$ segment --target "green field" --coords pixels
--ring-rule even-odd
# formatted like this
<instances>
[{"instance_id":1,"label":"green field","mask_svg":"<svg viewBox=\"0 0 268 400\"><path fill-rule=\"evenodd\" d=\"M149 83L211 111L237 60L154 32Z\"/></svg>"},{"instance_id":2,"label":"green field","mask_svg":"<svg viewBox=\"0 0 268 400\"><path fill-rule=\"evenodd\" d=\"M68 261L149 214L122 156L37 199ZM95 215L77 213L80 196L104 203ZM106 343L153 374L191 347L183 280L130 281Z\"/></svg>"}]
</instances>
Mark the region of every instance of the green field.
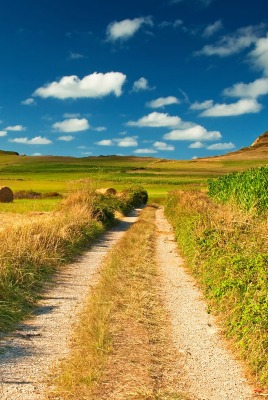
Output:
<instances>
[{"instance_id":1,"label":"green field","mask_svg":"<svg viewBox=\"0 0 268 400\"><path fill-rule=\"evenodd\" d=\"M107 156L79 158L47 156L36 157L0 154L0 185L10 187L14 192L22 190L33 190L41 193L54 192L66 194L86 185L95 188L108 187L112 186L119 191L134 185L141 185L145 187L152 201L164 198L168 192L175 189L207 191L207 180L227 173L246 170L250 168L267 164L267 160L243 160L239 161L215 159L207 160L180 161L159 159L148 157L131 157ZM0 212L24 212L28 207L34 210L48 211L55 206L57 200L46 199L46 200L34 200L28 201L16 200L13 205L0 205Z\"/></svg>"}]
</instances>

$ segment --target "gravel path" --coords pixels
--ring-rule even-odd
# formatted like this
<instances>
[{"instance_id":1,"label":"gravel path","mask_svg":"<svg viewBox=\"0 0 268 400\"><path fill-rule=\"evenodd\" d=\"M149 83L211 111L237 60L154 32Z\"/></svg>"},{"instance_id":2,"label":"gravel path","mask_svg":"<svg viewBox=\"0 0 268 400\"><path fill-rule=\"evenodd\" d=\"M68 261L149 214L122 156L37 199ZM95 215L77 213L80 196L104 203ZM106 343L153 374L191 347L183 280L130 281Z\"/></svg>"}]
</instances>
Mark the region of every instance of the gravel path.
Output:
<instances>
[{"instance_id":1,"label":"gravel path","mask_svg":"<svg viewBox=\"0 0 268 400\"><path fill-rule=\"evenodd\" d=\"M44 293L41 301L32 318L19 326L16 332L2 340L0 344L0 400L36 400L41 399L45 389L45 379L53 364L64 357L68 352L68 343L80 310L91 286L96 283L99 275L99 268L109 250L122 236L129 226L137 220L138 209L120 223L120 224L102 236L100 240L76 262L63 269L56 278L52 288Z\"/></svg>"},{"instance_id":2,"label":"gravel path","mask_svg":"<svg viewBox=\"0 0 268 400\"><path fill-rule=\"evenodd\" d=\"M174 342L182 357L181 366L184 378L184 391L189 393L196 400L245 400L253 398L253 394L243 375L241 368L226 348L223 340L217 332L217 326L212 316L207 313L205 303L202 299L200 291L196 288L194 279L189 276L183 267L183 262L177 251L176 241L171 227L164 216L163 209L158 209L156 216L156 220L158 231L157 249L159 262L164 282L164 297L171 316Z\"/></svg>"}]
</instances>

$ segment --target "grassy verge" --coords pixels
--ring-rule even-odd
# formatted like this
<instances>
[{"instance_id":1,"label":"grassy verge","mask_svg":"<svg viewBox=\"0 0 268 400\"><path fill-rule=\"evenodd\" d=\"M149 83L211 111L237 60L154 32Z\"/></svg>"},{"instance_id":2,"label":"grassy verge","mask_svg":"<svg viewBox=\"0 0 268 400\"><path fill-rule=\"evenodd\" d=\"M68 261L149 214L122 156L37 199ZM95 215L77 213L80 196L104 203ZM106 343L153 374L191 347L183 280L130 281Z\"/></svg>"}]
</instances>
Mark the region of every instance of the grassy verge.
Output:
<instances>
[{"instance_id":1,"label":"grassy verge","mask_svg":"<svg viewBox=\"0 0 268 400\"><path fill-rule=\"evenodd\" d=\"M153 207L147 207L142 213L138 221L125 235L112 251L106 260L99 283L90 293L75 334L72 348L68 357L56 372L55 386L53 392L48 395L49 399L60 399L64 400L79 399L101 400L108 399L178 400L183 398L176 390L176 379L169 370L173 361L171 355L166 323L167 319L159 297L158 286L158 279L154 255L155 245L155 232L154 217L155 211Z\"/></svg>"},{"instance_id":2,"label":"grassy verge","mask_svg":"<svg viewBox=\"0 0 268 400\"><path fill-rule=\"evenodd\" d=\"M226 205L217 205L204 194L196 192L189 193L175 192L167 199L166 214L174 227L179 245L187 259L189 267L202 286L205 294L209 300L209 306L223 321L227 335L234 339L235 345L253 373L266 386L268 382L267 353L268 349L268 305L267 270L268 258L267 235L267 215L262 218L241 212Z\"/></svg>"},{"instance_id":3,"label":"grassy verge","mask_svg":"<svg viewBox=\"0 0 268 400\"><path fill-rule=\"evenodd\" d=\"M72 260L87 246L108 226L115 222L115 212L119 211L123 213L139 203L146 202L146 192L140 188L130 190L118 199L110 196L100 196L88 190L74 193L62 201L55 212L39 215L28 215L21 218L6 218L0 230L0 333L12 329L26 315L30 312L38 297L38 294L46 281L50 279L53 273L63 264Z\"/></svg>"}]
</instances>

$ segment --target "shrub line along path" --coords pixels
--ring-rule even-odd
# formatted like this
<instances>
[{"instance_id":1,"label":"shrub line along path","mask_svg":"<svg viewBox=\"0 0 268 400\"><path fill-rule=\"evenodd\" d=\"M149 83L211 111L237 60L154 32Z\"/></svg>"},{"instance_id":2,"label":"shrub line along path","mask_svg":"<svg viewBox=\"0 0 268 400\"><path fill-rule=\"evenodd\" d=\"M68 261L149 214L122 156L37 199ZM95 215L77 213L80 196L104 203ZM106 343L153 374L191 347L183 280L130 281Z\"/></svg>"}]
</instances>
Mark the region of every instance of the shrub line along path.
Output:
<instances>
[{"instance_id":1,"label":"shrub line along path","mask_svg":"<svg viewBox=\"0 0 268 400\"><path fill-rule=\"evenodd\" d=\"M117 227L109 232L76 263L65 269L59 275L53 288L44 294L44 297L33 318L21 325L19 329L3 341L0 348L4 351L0 356L0 400L42 400L45 389L45 376L50 370L52 365L68 354L68 342L89 288L97 282L101 264L108 251L124 233L131 223L137 220L137 212ZM252 390L242 373L242 369L230 354L217 330L215 320L207 313L205 303L195 285L194 281L185 271L182 265L182 261L178 253L175 239L172 229L164 216L162 207L156 213L157 239L156 249L162 283L161 291L164 303L169 311L173 340L179 354L179 374L181 378L181 388L184 393L188 393L194 400L246 400L254 398Z\"/></svg>"}]
</instances>

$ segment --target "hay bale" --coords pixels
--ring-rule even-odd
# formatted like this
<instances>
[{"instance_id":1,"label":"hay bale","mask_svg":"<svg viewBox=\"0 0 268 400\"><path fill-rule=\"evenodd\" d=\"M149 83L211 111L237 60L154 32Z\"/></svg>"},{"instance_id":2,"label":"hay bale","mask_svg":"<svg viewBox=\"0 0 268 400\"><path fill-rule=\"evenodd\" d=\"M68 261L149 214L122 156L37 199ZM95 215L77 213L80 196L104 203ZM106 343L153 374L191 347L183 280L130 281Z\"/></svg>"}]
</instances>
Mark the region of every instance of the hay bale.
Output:
<instances>
[{"instance_id":1,"label":"hay bale","mask_svg":"<svg viewBox=\"0 0 268 400\"><path fill-rule=\"evenodd\" d=\"M116 189L112 188L99 188L101 189L97 189L96 192L96 193L100 194L109 195L116 195L117 193Z\"/></svg>"},{"instance_id":2,"label":"hay bale","mask_svg":"<svg viewBox=\"0 0 268 400\"><path fill-rule=\"evenodd\" d=\"M13 202L13 198L14 198L12 190L8 187L4 187L6 186L0 188L0 202L3 203L9 203Z\"/></svg>"}]
</instances>

